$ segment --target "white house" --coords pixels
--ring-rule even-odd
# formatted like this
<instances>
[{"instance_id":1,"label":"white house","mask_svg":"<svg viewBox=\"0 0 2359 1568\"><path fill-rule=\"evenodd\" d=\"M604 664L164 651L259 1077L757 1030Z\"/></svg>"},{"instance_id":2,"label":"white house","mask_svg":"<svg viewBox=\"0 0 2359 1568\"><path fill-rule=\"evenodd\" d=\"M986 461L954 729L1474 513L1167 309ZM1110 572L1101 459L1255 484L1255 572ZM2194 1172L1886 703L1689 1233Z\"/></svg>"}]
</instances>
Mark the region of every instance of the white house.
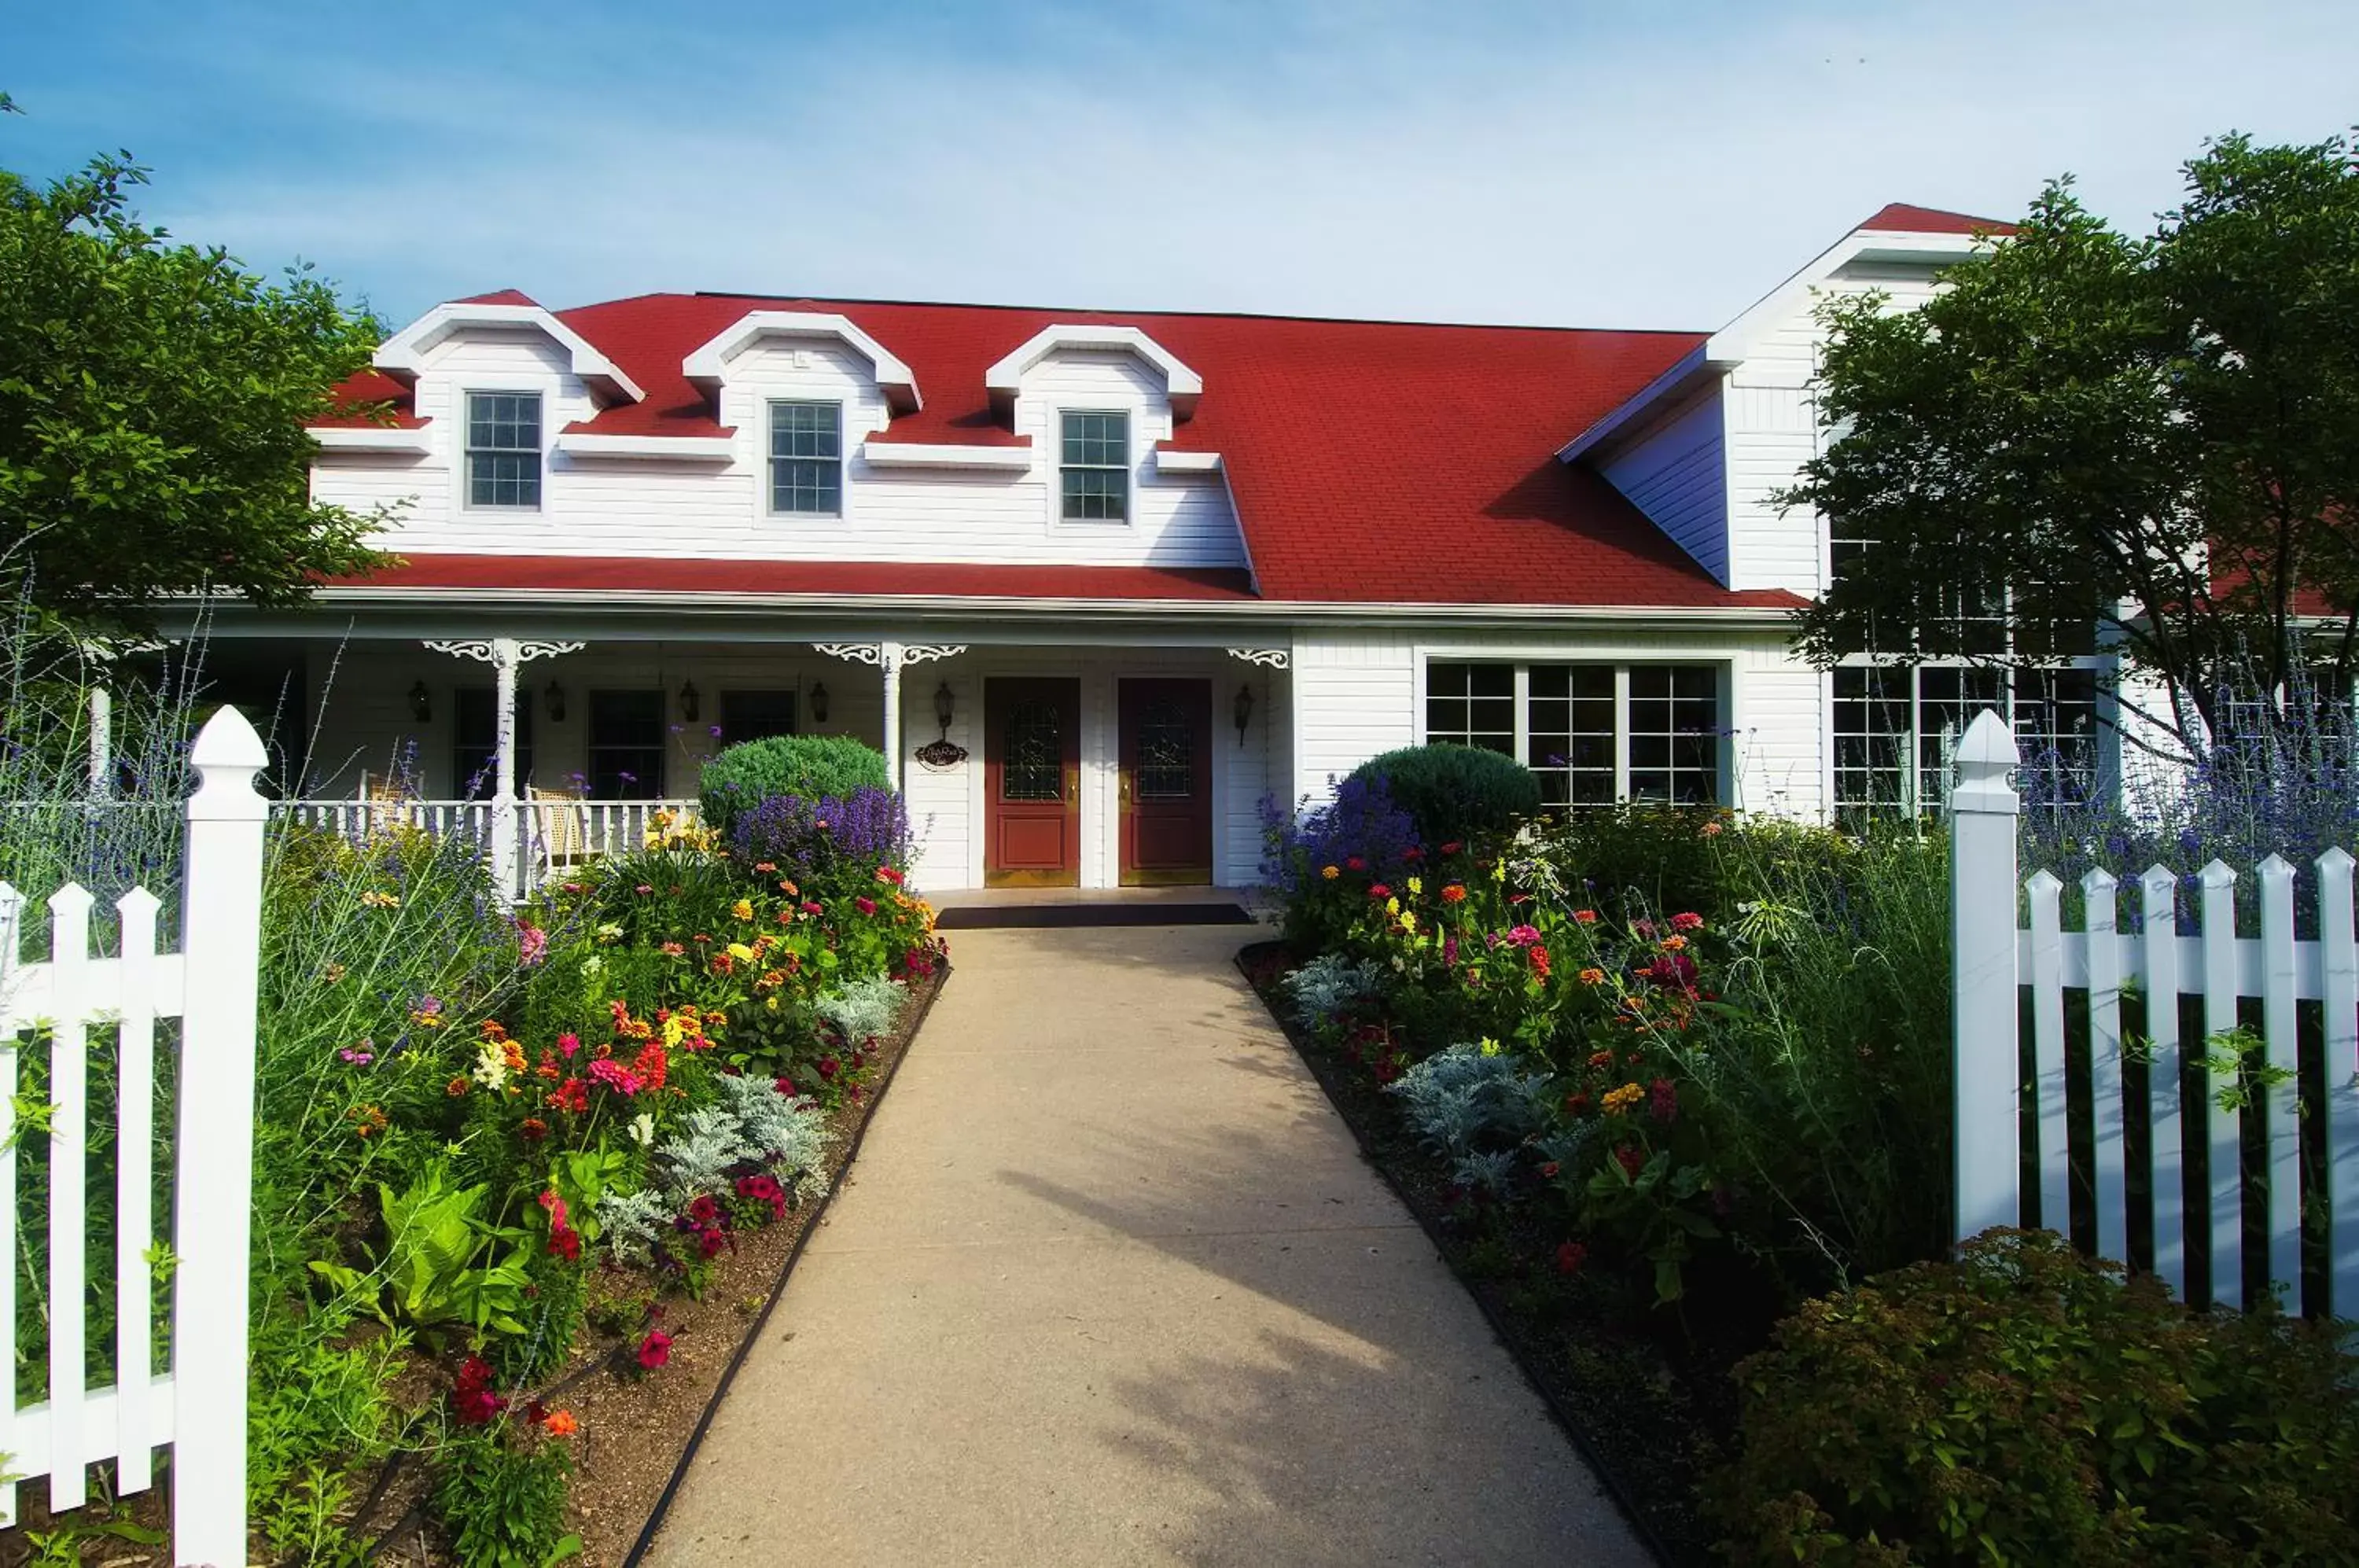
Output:
<instances>
[{"instance_id":1,"label":"white house","mask_svg":"<svg viewBox=\"0 0 2359 1568\"><path fill-rule=\"evenodd\" d=\"M679 294L550 310L513 290L443 304L395 335L344 392L393 408L318 427L317 497L386 513L379 541L406 562L368 580L331 583L304 615L220 614L212 626L214 671L235 690L300 692L281 710L284 746L310 795L353 798L368 775L404 770L426 795L691 796L701 758L729 740L792 729L881 738L909 798L924 887L1253 880L1260 854L1259 801L1316 797L1368 756L1431 738L1493 746L1527 759L1556 802L1668 798L1818 816L1844 802L1905 792L1939 746L1980 678L1957 671L1817 673L1788 656L1788 613L1826 581L1831 546L1817 520L1769 502L1821 438L1810 394L1818 290L1879 287L1905 304L1977 244L1978 219L1897 205L1878 212L1719 332L1636 332ZM2069 676L2016 705L2030 738L2083 722Z\"/></svg>"}]
</instances>

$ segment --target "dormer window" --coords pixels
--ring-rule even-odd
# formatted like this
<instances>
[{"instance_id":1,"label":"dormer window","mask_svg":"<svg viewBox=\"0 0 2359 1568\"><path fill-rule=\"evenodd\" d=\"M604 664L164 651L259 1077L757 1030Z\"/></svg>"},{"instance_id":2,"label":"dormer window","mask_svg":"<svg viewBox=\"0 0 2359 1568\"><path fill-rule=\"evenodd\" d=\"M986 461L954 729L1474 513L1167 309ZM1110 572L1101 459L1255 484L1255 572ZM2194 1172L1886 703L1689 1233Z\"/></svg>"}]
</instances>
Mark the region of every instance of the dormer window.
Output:
<instances>
[{"instance_id":1,"label":"dormer window","mask_svg":"<svg viewBox=\"0 0 2359 1568\"><path fill-rule=\"evenodd\" d=\"M842 410L839 402L782 401L770 403L770 447L771 509L773 513L836 516L842 513Z\"/></svg>"},{"instance_id":2,"label":"dormer window","mask_svg":"<svg viewBox=\"0 0 2359 1568\"><path fill-rule=\"evenodd\" d=\"M470 506L538 510L541 501L541 398L538 393L469 393L467 399L466 467Z\"/></svg>"},{"instance_id":3,"label":"dormer window","mask_svg":"<svg viewBox=\"0 0 2359 1568\"><path fill-rule=\"evenodd\" d=\"M1127 412L1067 411L1061 415L1061 518L1066 522L1126 521L1130 473Z\"/></svg>"}]
</instances>

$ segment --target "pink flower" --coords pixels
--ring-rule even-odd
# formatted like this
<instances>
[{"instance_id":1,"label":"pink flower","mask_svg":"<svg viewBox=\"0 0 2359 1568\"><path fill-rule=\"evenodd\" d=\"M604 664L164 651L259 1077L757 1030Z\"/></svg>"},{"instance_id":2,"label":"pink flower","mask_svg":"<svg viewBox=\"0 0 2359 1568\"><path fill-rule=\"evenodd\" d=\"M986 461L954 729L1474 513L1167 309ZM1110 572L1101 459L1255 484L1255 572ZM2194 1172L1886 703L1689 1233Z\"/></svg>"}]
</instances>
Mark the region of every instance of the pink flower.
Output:
<instances>
[{"instance_id":1,"label":"pink flower","mask_svg":"<svg viewBox=\"0 0 2359 1568\"><path fill-rule=\"evenodd\" d=\"M518 920L519 963L522 967L536 966L544 961L548 943L548 932L527 920Z\"/></svg>"},{"instance_id":2,"label":"pink flower","mask_svg":"<svg viewBox=\"0 0 2359 1568\"><path fill-rule=\"evenodd\" d=\"M1366 861L1362 857L1355 855L1347 858L1345 862L1345 868L1353 871L1363 871L1366 869Z\"/></svg>"},{"instance_id":3,"label":"pink flower","mask_svg":"<svg viewBox=\"0 0 2359 1568\"><path fill-rule=\"evenodd\" d=\"M560 1035L557 1043L558 1049L565 1058L571 1059L579 1051L582 1045L578 1035L570 1031Z\"/></svg>"},{"instance_id":4,"label":"pink flower","mask_svg":"<svg viewBox=\"0 0 2359 1568\"><path fill-rule=\"evenodd\" d=\"M612 1059L600 1059L592 1063L589 1070L591 1077L626 1097L636 1095L643 1085L636 1074Z\"/></svg>"},{"instance_id":5,"label":"pink flower","mask_svg":"<svg viewBox=\"0 0 2359 1568\"><path fill-rule=\"evenodd\" d=\"M1510 944L1521 947L1538 943L1541 939L1541 934L1536 927L1527 923L1516 925L1510 929L1506 939Z\"/></svg>"},{"instance_id":6,"label":"pink flower","mask_svg":"<svg viewBox=\"0 0 2359 1568\"><path fill-rule=\"evenodd\" d=\"M796 1094L795 1085L789 1078L780 1076L774 1080L774 1089L778 1094L792 1099Z\"/></svg>"},{"instance_id":7,"label":"pink flower","mask_svg":"<svg viewBox=\"0 0 2359 1568\"><path fill-rule=\"evenodd\" d=\"M658 1369L668 1364L672 1339L670 1335L662 1330L651 1330L642 1341L636 1352L636 1360L640 1367L647 1370Z\"/></svg>"},{"instance_id":8,"label":"pink flower","mask_svg":"<svg viewBox=\"0 0 2359 1568\"><path fill-rule=\"evenodd\" d=\"M810 917L816 918L823 914L823 907L816 901L807 900L800 905L801 912Z\"/></svg>"},{"instance_id":9,"label":"pink flower","mask_svg":"<svg viewBox=\"0 0 2359 1568\"><path fill-rule=\"evenodd\" d=\"M1700 929L1704 923L1702 917L1695 912L1690 911L1675 914L1669 922L1673 931L1683 932Z\"/></svg>"},{"instance_id":10,"label":"pink flower","mask_svg":"<svg viewBox=\"0 0 2359 1568\"><path fill-rule=\"evenodd\" d=\"M1676 1087L1669 1079L1658 1077L1653 1080L1649 1091L1650 1113L1658 1122L1669 1123L1675 1119L1678 1112Z\"/></svg>"},{"instance_id":11,"label":"pink flower","mask_svg":"<svg viewBox=\"0 0 2359 1568\"><path fill-rule=\"evenodd\" d=\"M877 906L874 900L864 896L855 897L854 903L856 908L863 916L872 916L875 913Z\"/></svg>"},{"instance_id":12,"label":"pink flower","mask_svg":"<svg viewBox=\"0 0 2359 1568\"><path fill-rule=\"evenodd\" d=\"M1386 884L1380 882L1371 885L1367 890L1368 897L1373 899L1382 900L1390 897L1392 891Z\"/></svg>"}]
</instances>

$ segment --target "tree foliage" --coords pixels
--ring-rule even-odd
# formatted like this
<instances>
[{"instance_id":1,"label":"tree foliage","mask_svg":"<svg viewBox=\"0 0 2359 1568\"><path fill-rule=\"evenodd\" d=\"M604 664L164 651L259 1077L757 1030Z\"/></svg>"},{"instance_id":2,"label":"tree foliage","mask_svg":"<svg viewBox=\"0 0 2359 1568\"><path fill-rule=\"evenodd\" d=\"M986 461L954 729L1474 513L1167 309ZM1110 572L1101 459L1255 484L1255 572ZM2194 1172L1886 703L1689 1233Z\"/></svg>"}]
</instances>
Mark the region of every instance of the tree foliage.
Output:
<instances>
[{"instance_id":1,"label":"tree foliage","mask_svg":"<svg viewBox=\"0 0 2359 1568\"><path fill-rule=\"evenodd\" d=\"M1917 310L1898 311L1875 292L1830 299L1820 310L1830 335L1817 389L1821 418L1838 433L1781 499L1825 515L1839 554L1831 589L1800 616L1799 645L1821 666L1854 653L1946 657L2022 667L2104 645L2167 684L2177 722L2212 721L2221 691L2288 691L2299 667L2350 675L2359 645L2359 146L2346 136L2306 147L2260 147L2231 135L2184 166L2184 200L2147 236L2122 234L2079 204L2068 178L2051 182L2015 230L1943 276L1944 289Z\"/></svg>"},{"instance_id":2,"label":"tree foliage","mask_svg":"<svg viewBox=\"0 0 2359 1568\"><path fill-rule=\"evenodd\" d=\"M328 285L298 267L275 286L248 272L222 250L178 244L135 218L125 196L146 172L123 158L101 158L43 189L0 169L0 593L19 596L53 623L87 632L142 627L164 596L205 591L276 607L301 601L317 577L355 572L383 560L362 543L373 518L312 502L308 480L315 449L304 428L329 409L332 386L367 363L381 329L368 314L346 310Z\"/></svg>"}]
</instances>

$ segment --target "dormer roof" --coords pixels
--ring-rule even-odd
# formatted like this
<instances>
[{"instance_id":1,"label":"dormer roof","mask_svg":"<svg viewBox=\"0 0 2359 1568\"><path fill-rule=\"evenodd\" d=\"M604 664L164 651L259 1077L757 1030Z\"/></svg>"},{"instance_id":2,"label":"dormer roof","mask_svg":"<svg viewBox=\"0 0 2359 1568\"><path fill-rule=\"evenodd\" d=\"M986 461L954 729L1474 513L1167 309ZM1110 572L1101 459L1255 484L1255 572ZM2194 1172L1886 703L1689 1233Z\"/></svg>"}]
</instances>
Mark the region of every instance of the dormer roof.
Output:
<instances>
[{"instance_id":1,"label":"dormer roof","mask_svg":"<svg viewBox=\"0 0 2359 1568\"><path fill-rule=\"evenodd\" d=\"M1190 419L1204 387L1201 376L1136 326L1093 323L1057 322L1045 327L984 372L985 387L995 409L1004 415L1012 408L1025 375L1043 359L1061 350L1127 352L1147 362L1162 374L1175 419Z\"/></svg>"},{"instance_id":2,"label":"dormer roof","mask_svg":"<svg viewBox=\"0 0 2359 1568\"><path fill-rule=\"evenodd\" d=\"M504 290L499 293L440 305L380 345L373 360L376 369L403 385L413 384L434 349L455 333L473 327L539 332L570 354L570 368L602 403L639 402L645 396L637 383L573 328L519 291Z\"/></svg>"},{"instance_id":3,"label":"dormer roof","mask_svg":"<svg viewBox=\"0 0 2359 1568\"><path fill-rule=\"evenodd\" d=\"M916 412L923 407L915 376L908 365L841 313L829 311L756 310L745 313L688 355L680 367L686 378L710 395L719 391L728 362L756 343L772 338L814 338L839 341L869 361L890 411L898 416Z\"/></svg>"}]
</instances>

